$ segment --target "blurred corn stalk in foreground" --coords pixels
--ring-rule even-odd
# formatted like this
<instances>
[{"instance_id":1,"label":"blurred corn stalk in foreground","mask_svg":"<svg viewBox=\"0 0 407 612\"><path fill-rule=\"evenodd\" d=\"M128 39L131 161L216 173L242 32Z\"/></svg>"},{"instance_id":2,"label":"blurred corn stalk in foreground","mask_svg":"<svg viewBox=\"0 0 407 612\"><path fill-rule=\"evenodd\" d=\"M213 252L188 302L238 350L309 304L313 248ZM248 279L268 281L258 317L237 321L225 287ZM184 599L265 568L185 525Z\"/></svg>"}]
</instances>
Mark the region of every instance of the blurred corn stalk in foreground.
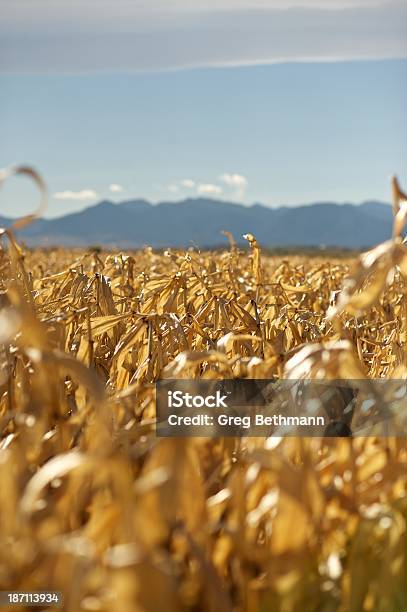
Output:
<instances>
[{"instance_id":1,"label":"blurred corn stalk in foreground","mask_svg":"<svg viewBox=\"0 0 407 612\"><path fill-rule=\"evenodd\" d=\"M405 197L397 185L394 239L361 256L352 273L350 260L265 258L253 236L247 235L251 255L239 251L230 236L231 252L209 253L170 251L158 255L150 249L135 253L96 253L72 249L26 250L15 241L14 229L2 231L0 334L0 590L63 590L65 610L135 611L177 610L321 611L402 610L407 608L406 464L407 448L403 439L360 438L356 439L156 439L154 428L155 408L154 383L159 377L200 378L406 378L406 248L401 239ZM37 174L26 168L44 194L44 184Z\"/></svg>"}]
</instances>

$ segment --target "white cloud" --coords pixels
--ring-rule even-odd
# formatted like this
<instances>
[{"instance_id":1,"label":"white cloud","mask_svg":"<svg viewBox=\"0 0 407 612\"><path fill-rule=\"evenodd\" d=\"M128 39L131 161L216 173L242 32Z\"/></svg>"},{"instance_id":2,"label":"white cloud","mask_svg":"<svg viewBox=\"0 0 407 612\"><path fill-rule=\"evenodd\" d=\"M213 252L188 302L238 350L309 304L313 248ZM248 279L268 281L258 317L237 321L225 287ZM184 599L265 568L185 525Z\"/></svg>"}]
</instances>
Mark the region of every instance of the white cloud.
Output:
<instances>
[{"instance_id":1,"label":"white cloud","mask_svg":"<svg viewBox=\"0 0 407 612\"><path fill-rule=\"evenodd\" d=\"M99 197L97 192L91 189L87 189L75 192L68 190L60 192L56 192L53 197L60 200L70 200L81 201L94 200Z\"/></svg>"},{"instance_id":2,"label":"white cloud","mask_svg":"<svg viewBox=\"0 0 407 612\"><path fill-rule=\"evenodd\" d=\"M223 191L221 187L217 185L205 183L202 183L197 186L197 190L198 194L202 195L206 195L217 196L221 195Z\"/></svg>"},{"instance_id":3,"label":"white cloud","mask_svg":"<svg viewBox=\"0 0 407 612\"><path fill-rule=\"evenodd\" d=\"M112 193L119 193L123 191L123 187L121 185L113 183L112 185L111 183L109 188Z\"/></svg>"},{"instance_id":4,"label":"white cloud","mask_svg":"<svg viewBox=\"0 0 407 612\"><path fill-rule=\"evenodd\" d=\"M235 189L235 197L239 199L243 198L248 185L248 181L246 177L239 174L234 174L226 173L220 176L220 180L225 183L229 187Z\"/></svg>"},{"instance_id":5,"label":"white cloud","mask_svg":"<svg viewBox=\"0 0 407 612\"><path fill-rule=\"evenodd\" d=\"M168 186L167 189L170 193L178 193L179 189L179 188L176 184L172 184Z\"/></svg>"},{"instance_id":6,"label":"white cloud","mask_svg":"<svg viewBox=\"0 0 407 612\"><path fill-rule=\"evenodd\" d=\"M185 179L181 181L181 185L186 188L191 189L193 189L195 186L195 181L194 181L190 179Z\"/></svg>"}]
</instances>

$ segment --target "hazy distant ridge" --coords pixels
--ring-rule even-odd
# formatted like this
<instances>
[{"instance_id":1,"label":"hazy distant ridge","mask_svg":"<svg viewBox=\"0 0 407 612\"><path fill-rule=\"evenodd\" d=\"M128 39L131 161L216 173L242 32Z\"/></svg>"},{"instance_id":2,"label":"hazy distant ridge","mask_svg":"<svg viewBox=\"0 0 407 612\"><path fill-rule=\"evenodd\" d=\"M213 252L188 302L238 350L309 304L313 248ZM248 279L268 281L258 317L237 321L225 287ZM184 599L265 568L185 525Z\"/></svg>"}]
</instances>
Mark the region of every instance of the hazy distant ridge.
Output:
<instances>
[{"instance_id":1,"label":"hazy distant ridge","mask_svg":"<svg viewBox=\"0 0 407 612\"><path fill-rule=\"evenodd\" d=\"M120 204L103 201L80 212L49 220L39 220L21 232L20 236L30 245L59 245L76 246L99 245L123 247L141 247L148 244L157 247L187 247L193 245L204 247L217 246L226 242L220 230L227 230L233 233L237 242L244 243L242 235L249 232L254 234L259 242L270 247L307 246L336 246L350 248L368 247L391 237L392 218L391 207L385 203L373 201L359 205L327 203L317 203L304 206L272 208L257 204L248 207L233 203L208 199L188 199L180 202L163 202L154 206L144 200L127 201ZM11 221L0 217L2 225L9 225Z\"/></svg>"}]
</instances>

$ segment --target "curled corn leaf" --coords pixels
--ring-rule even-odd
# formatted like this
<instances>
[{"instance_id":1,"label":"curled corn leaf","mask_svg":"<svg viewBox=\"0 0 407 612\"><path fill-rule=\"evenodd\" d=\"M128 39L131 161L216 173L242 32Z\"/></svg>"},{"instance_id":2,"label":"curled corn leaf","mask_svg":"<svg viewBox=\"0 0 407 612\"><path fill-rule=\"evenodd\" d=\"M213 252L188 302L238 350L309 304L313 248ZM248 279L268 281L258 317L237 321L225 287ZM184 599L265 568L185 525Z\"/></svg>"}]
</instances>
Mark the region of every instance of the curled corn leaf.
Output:
<instances>
[{"instance_id":1,"label":"curled corn leaf","mask_svg":"<svg viewBox=\"0 0 407 612\"><path fill-rule=\"evenodd\" d=\"M14 166L0 170L0 185L12 175L20 175L27 176L32 179L37 186L40 192L40 202L36 210L32 213L26 215L13 223L10 229L13 230L18 230L24 228L37 218L42 216L47 207L48 201L48 196L46 183L38 172L34 169L28 166Z\"/></svg>"}]
</instances>

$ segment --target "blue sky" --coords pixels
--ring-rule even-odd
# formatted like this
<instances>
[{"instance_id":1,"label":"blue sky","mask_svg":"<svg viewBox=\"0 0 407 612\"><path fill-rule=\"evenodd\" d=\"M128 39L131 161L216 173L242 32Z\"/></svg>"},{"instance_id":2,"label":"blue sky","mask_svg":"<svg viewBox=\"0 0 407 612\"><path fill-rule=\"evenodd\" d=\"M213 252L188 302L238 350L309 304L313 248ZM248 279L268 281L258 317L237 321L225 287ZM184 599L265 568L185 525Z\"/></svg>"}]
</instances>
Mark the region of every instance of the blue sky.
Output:
<instances>
[{"instance_id":1,"label":"blue sky","mask_svg":"<svg viewBox=\"0 0 407 612\"><path fill-rule=\"evenodd\" d=\"M407 59L407 44L402 25L406 12L404 2L303 0L281 2L260 0L200 0L191 5L181 0L169 2L105 2L85 1L41 0L0 1L0 167L20 161L35 165L48 181L51 197L48 215L54 216L82 208L106 197L117 201L141 196L155 201L205 195L249 203L259 201L273 206L326 200L359 202L370 198L389 199L389 175L395 172L407 180ZM28 182L15 178L0 191L0 214L17 216L29 209L36 192Z\"/></svg>"}]
</instances>

